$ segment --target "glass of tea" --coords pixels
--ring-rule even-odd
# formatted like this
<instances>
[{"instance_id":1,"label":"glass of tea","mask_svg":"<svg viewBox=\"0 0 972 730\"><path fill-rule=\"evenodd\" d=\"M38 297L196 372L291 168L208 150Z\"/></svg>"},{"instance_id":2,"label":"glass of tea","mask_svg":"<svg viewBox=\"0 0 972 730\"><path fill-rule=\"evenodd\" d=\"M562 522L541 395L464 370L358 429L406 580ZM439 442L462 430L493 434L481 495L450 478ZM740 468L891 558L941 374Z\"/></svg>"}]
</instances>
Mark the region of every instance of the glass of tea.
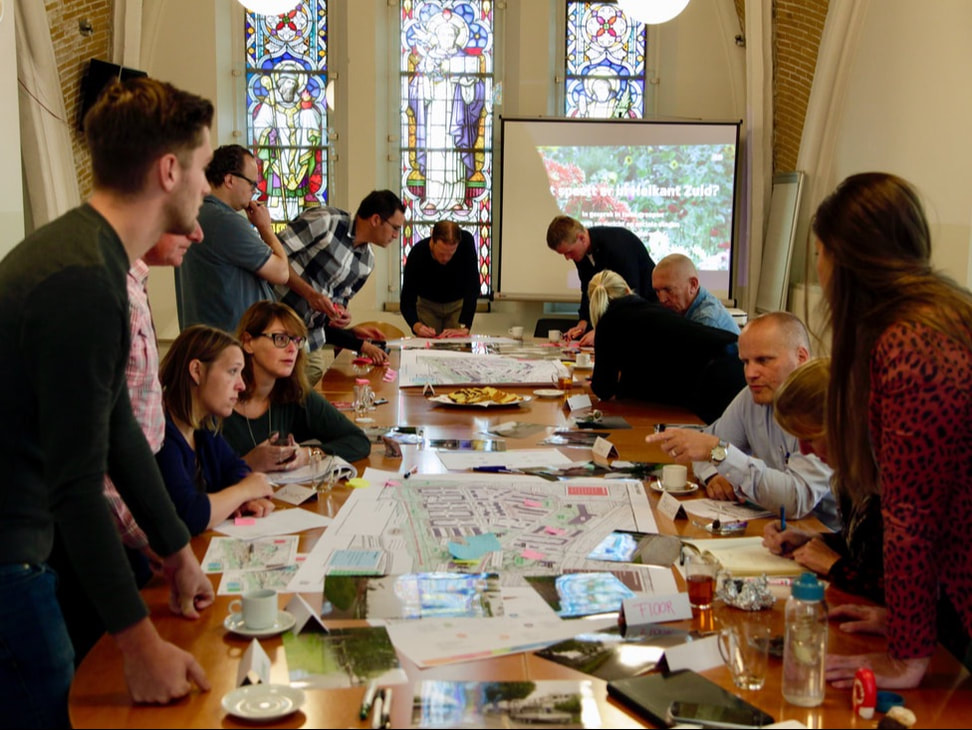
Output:
<instances>
[{"instance_id":1,"label":"glass of tea","mask_svg":"<svg viewBox=\"0 0 972 730\"><path fill-rule=\"evenodd\" d=\"M709 609L712 605L716 588L716 584L720 568L719 564L710 557L686 551L684 560L685 578L688 589L689 601L693 608L702 610Z\"/></svg>"}]
</instances>

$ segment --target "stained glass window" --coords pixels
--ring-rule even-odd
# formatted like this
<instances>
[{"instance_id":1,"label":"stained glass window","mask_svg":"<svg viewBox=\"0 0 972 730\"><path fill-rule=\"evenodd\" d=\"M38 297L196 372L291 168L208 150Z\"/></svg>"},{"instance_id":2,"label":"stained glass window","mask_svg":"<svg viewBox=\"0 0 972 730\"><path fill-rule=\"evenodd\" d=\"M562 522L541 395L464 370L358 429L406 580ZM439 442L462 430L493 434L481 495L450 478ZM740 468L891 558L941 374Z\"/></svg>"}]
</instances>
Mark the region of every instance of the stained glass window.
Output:
<instances>
[{"instance_id":1,"label":"stained glass window","mask_svg":"<svg viewBox=\"0 0 972 730\"><path fill-rule=\"evenodd\" d=\"M401 121L402 199L406 209L406 222L402 232L402 266L413 244L430 235L432 226L439 220L453 220L472 234L478 249L482 294L487 295L491 290L492 186L493 0L402 0L400 79L402 100Z\"/></svg>"},{"instance_id":2,"label":"stained glass window","mask_svg":"<svg viewBox=\"0 0 972 730\"><path fill-rule=\"evenodd\" d=\"M265 16L247 12L245 18L247 112L247 141L258 162L260 199L265 201L271 217L278 226L292 219L309 205L326 204L328 196L327 102L327 45L326 0L304 0L293 11L277 16Z\"/></svg>"},{"instance_id":3,"label":"stained glass window","mask_svg":"<svg viewBox=\"0 0 972 730\"><path fill-rule=\"evenodd\" d=\"M644 116L646 31L644 24L628 19L616 4L580 1L568 1L566 5L567 19L566 23L565 114L569 117L600 118L640 118Z\"/></svg>"}]
</instances>

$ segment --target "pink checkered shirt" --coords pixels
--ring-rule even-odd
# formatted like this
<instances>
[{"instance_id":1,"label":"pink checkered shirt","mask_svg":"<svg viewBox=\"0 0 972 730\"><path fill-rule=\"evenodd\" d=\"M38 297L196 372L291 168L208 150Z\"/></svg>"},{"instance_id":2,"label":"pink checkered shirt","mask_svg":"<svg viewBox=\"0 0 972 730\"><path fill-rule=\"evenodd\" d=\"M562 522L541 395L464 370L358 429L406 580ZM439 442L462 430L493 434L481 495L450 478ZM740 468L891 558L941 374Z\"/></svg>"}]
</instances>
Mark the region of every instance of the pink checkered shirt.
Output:
<instances>
[{"instance_id":1,"label":"pink checkered shirt","mask_svg":"<svg viewBox=\"0 0 972 730\"><path fill-rule=\"evenodd\" d=\"M131 346L126 371L127 384L135 418L141 426L152 451L157 452L163 443L165 428L161 387L158 377L159 361L157 342L145 284L150 269L141 259L137 259L129 270L127 284L130 307ZM104 492L125 545L134 549L142 549L148 546L147 537L139 527L110 479L106 476Z\"/></svg>"}]
</instances>

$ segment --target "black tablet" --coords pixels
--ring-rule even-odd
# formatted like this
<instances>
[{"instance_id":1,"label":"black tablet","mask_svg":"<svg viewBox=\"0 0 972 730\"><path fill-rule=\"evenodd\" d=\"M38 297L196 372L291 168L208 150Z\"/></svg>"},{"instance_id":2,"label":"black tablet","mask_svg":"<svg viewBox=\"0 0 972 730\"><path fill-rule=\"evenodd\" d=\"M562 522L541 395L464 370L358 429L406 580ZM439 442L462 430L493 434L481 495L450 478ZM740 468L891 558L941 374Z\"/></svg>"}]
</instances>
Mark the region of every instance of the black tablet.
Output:
<instances>
[{"instance_id":1,"label":"black tablet","mask_svg":"<svg viewBox=\"0 0 972 730\"><path fill-rule=\"evenodd\" d=\"M609 695L662 727L669 727L674 724L670 711L672 703L680 703L683 708L689 705L699 708L695 714L707 715L715 720L721 715L728 719L725 724L705 723L711 726L722 727L737 725L740 717L752 720L744 726L759 727L774 723L774 718L706 678L691 670L681 670L676 672L656 673L643 676L611 681L607 686ZM727 712L721 713L718 708L725 708Z\"/></svg>"}]
</instances>

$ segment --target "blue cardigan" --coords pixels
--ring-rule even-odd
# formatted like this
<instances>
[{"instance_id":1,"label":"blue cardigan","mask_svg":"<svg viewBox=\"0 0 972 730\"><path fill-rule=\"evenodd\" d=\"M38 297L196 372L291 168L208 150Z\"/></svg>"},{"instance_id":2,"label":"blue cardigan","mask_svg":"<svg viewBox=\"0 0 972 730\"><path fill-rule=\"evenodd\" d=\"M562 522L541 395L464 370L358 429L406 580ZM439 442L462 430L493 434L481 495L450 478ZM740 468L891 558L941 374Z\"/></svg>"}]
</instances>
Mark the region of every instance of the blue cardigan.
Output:
<instances>
[{"instance_id":1,"label":"blue cardigan","mask_svg":"<svg viewBox=\"0 0 972 730\"><path fill-rule=\"evenodd\" d=\"M178 514L193 536L207 529L211 514L210 502L207 494L216 492L238 483L251 471L247 464L237 455L221 435L208 430L196 430L194 435L196 450L192 449L167 414L165 440L156 458L166 486ZM197 472L204 484L197 484Z\"/></svg>"}]
</instances>

